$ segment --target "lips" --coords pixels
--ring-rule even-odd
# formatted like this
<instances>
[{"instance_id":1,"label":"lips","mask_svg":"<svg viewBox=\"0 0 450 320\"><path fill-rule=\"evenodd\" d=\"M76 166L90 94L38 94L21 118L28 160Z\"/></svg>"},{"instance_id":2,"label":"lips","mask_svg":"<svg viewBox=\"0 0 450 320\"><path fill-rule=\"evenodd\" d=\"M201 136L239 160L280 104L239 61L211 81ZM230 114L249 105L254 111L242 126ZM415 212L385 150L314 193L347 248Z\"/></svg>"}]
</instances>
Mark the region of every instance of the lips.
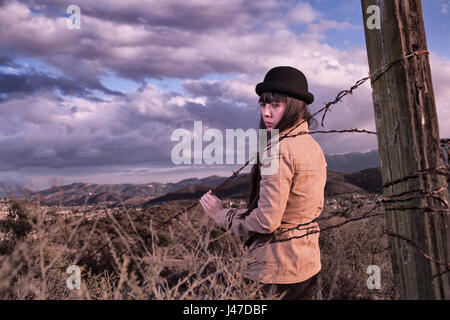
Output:
<instances>
[{"instance_id":1,"label":"lips","mask_svg":"<svg viewBox=\"0 0 450 320\"><path fill-rule=\"evenodd\" d=\"M267 122L265 122L266 127L272 127L273 125L273 123Z\"/></svg>"}]
</instances>

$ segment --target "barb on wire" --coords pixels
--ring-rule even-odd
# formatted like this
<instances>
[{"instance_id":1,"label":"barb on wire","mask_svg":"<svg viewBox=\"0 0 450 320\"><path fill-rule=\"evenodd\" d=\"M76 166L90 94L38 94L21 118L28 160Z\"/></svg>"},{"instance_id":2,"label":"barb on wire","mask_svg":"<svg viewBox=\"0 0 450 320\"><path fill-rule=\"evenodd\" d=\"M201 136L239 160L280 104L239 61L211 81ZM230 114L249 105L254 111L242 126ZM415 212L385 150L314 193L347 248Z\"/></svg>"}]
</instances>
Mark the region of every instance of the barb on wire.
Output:
<instances>
[{"instance_id":1,"label":"barb on wire","mask_svg":"<svg viewBox=\"0 0 450 320\"><path fill-rule=\"evenodd\" d=\"M284 138L294 138L300 135L308 134L325 133L363 133L372 134L376 135L378 133L371 131L370 131L363 129L358 129L354 128L356 129L338 130L318 131L302 131L292 135L287 136Z\"/></svg>"},{"instance_id":2,"label":"barb on wire","mask_svg":"<svg viewBox=\"0 0 450 320\"><path fill-rule=\"evenodd\" d=\"M391 232L386 232L387 235L390 236L398 238L405 241L419 251L423 256L429 260L434 262L434 263L442 265L447 265L445 266L450 267L450 262L442 261L436 259L432 257L428 254L418 245L413 241L399 234L389 233Z\"/></svg>"},{"instance_id":3,"label":"barb on wire","mask_svg":"<svg viewBox=\"0 0 450 320\"><path fill-rule=\"evenodd\" d=\"M338 104L336 103L341 102L342 98L349 94L353 94L353 91L366 82L370 77L371 76L360 79L350 88L351 89L340 91L334 100L325 104L325 107L319 110L318 113L322 111L324 111L321 122L321 126L323 127L324 120L327 113L328 112L331 105Z\"/></svg>"},{"instance_id":4,"label":"barb on wire","mask_svg":"<svg viewBox=\"0 0 450 320\"><path fill-rule=\"evenodd\" d=\"M276 242L283 242L304 237L311 233L308 233L298 236L288 238L284 239L276 239L276 237L288 232L295 230L307 230L315 227L306 227L308 226L317 223L321 221L328 220L339 215L343 215L349 212L354 211L361 208L362 204L358 204L352 207L348 207L343 210L338 210L326 216L319 217L311 221L306 223L302 223L290 228L286 228L279 232L275 234L265 235L270 241L271 243ZM384 215L384 213L380 214L371 214L372 212L381 207L377 196L372 202L373 207L369 210L360 214L360 217L350 218L339 224L322 229L321 232L341 226L346 224L350 222L357 221L370 218L376 216ZM312 233L316 233L320 231L314 231Z\"/></svg>"},{"instance_id":5,"label":"barb on wire","mask_svg":"<svg viewBox=\"0 0 450 320\"><path fill-rule=\"evenodd\" d=\"M376 81L391 68L396 64L409 58L415 56L424 55L422 54L429 55L429 51L425 49L426 50L421 50L417 51L407 54L404 55L398 59L393 61L387 65L380 68L369 75L369 78L371 78L371 83L373 83Z\"/></svg>"},{"instance_id":6,"label":"barb on wire","mask_svg":"<svg viewBox=\"0 0 450 320\"><path fill-rule=\"evenodd\" d=\"M380 216L384 216L384 213L377 213L369 214L380 206L378 205L372 208L372 209L358 217L349 218L339 223L320 229L315 226L306 227L309 225L313 223L313 222L302 224L303 227L298 226L281 230L281 231L275 234L261 235L256 236L261 241L255 245L256 247L263 246L270 243L275 243L291 241L296 239L300 239L316 233L323 232L340 227L349 223L368 219L374 217ZM293 230L306 231L305 233L300 235L288 237L283 239L276 238L283 234ZM331 218L337 214L332 215L320 220L327 220Z\"/></svg>"},{"instance_id":7,"label":"barb on wire","mask_svg":"<svg viewBox=\"0 0 450 320\"><path fill-rule=\"evenodd\" d=\"M381 186L384 188L386 188L392 185L397 184L401 182L403 182L409 179L418 177L422 175L432 174L441 175L449 177L450 175L450 171L448 167L449 166L443 165L436 168L428 168L415 172L403 177L386 183Z\"/></svg>"},{"instance_id":8,"label":"barb on wire","mask_svg":"<svg viewBox=\"0 0 450 320\"><path fill-rule=\"evenodd\" d=\"M326 220L328 220L339 215L344 215L354 210L360 209L359 208L363 205L359 203L359 204L356 205L352 207L346 207L346 208L342 210L342 209L337 210L331 213L326 216L320 216L307 223L302 223L290 228L287 228L276 234L279 235L295 230L302 230L301 227L303 227L320 222ZM369 212L363 213L365 214L369 213L381 206L378 202ZM375 200L372 202L374 203L377 201Z\"/></svg>"},{"instance_id":9,"label":"barb on wire","mask_svg":"<svg viewBox=\"0 0 450 320\"><path fill-rule=\"evenodd\" d=\"M448 189L448 184L445 184L444 186L436 190L413 189L407 191L392 195L390 195L388 199L383 199L382 202L385 203L390 203L405 202L416 199L423 199L426 197L430 197L444 204L446 208L449 208L448 202L445 196L440 195L438 194ZM398 198L406 195L410 193L421 193L421 196L412 196L407 198L399 199ZM418 207L417 207L414 209L423 209ZM437 210L440 212L443 210ZM429 209L425 211L430 211Z\"/></svg>"},{"instance_id":10,"label":"barb on wire","mask_svg":"<svg viewBox=\"0 0 450 320\"><path fill-rule=\"evenodd\" d=\"M306 237L309 235L334 229L355 221L359 221L379 216L384 216L386 213L373 213L377 208L384 207L384 210L391 210L383 206L382 204L386 202L390 197L386 198L380 195L376 195L373 201L368 204L373 206L367 211L363 212L359 212L359 216L347 219L342 222L323 228L319 230L316 226L312 225L320 221L328 220L338 215L342 215L350 211L354 211L360 208L361 204L356 205L352 207L348 207L344 210L338 210L326 216L320 217L306 223L302 223L290 228L283 229L278 232L266 235L256 235L253 240L259 239L255 246L257 247L265 245L270 243L285 242ZM426 258L439 264L450 266L450 262L442 261L433 258L411 240L392 233L387 233L388 235L393 236L402 237L403 240L407 240L413 247L420 249L421 254L425 256ZM289 237L283 239L279 237L283 234L294 230L307 231L303 234ZM449 213L448 209L426 207L408 208L407 209L421 209L436 212L443 211ZM412 189L412 191L406 192L404 194L417 191ZM398 197L398 195L394 195L394 197Z\"/></svg>"},{"instance_id":11,"label":"barb on wire","mask_svg":"<svg viewBox=\"0 0 450 320\"><path fill-rule=\"evenodd\" d=\"M425 212L429 212L440 213L449 214L450 212L450 210L449 209L441 208L436 208L425 206L396 206L392 207L386 207L385 210L391 211L410 210L422 210Z\"/></svg>"}]
</instances>

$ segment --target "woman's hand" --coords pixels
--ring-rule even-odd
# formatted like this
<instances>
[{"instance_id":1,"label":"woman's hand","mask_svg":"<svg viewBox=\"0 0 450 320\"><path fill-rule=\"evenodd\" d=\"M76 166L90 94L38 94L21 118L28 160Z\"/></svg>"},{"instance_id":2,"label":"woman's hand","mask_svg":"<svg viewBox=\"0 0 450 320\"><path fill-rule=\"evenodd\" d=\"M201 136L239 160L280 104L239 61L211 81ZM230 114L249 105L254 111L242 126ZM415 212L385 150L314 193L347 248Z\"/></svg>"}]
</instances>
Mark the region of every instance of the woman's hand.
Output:
<instances>
[{"instance_id":1,"label":"woman's hand","mask_svg":"<svg viewBox=\"0 0 450 320\"><path fill-rule=\"evenodd\" d=\"M210 190L202 196L200 200L200 202L204 210L210 217L214 219L217 214L223 209L223 205L221 200L217 197L213 195L211 190Z\"/></svg>"}]
</instances>

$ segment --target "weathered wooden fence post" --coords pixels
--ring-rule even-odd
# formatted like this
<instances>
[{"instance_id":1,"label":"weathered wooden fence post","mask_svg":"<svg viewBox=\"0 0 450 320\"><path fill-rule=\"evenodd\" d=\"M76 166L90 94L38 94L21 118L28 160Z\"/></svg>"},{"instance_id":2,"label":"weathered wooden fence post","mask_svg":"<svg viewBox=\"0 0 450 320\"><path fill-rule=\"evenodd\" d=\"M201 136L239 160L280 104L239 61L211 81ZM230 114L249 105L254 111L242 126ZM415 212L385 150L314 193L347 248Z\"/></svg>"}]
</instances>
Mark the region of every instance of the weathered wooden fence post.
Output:
<instances>
[{"instance_id":1,"label":"weathered wooden fence post","mask_svg":"<svg viewBox=\"0 0 450 320\"><path fill-rule=\"evenodd\" d=\"M427 46L421 4L421 0L361 0L368 58L371 73L413 52L418 53L394 64L372 84L374 108L383 181L385 184L426 169L437 168L445 164L440 147L438 122L428 56L426 52ZM449 193L446 176L428 172L384 187L384 197L402 201L385 202L387 225L391 247L391 256L397 291L402 299L450 299L450 245L449 212L443 209L448 209ZM426 191L437 191L434 198ZM380 21L376 21L379 12ZM401 196L394 196L407 192Z\"/></svg>"}]
</instances>

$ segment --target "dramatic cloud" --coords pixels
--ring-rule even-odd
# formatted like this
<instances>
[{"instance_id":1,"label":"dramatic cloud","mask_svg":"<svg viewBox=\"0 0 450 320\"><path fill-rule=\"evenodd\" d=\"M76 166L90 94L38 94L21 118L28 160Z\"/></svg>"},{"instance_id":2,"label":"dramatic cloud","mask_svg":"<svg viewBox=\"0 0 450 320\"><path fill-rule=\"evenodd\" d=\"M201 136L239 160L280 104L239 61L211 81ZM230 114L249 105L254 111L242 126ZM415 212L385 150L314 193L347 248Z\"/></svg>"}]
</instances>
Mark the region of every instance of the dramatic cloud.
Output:
<instances>
[{"instance_id":1,"label":"dramatic cloud","mask_svg":"<svg viewBox=\"0 0 450 320\"><path fill-rule=\"evenodd\" d=\"M96 88L86 88L81 84L73 80L65 78L56 78L45 74L39 73L29 74L31 73L21 74L4 74L0 73L0 93L9 95L12 99L18 96L21 96L33 93L40 90L59 90L64 95L79 96L90 97L95 100L99 100L88 89L98 89ZM102 92L112 95L121 95L121 93L104 88Z\"/></svg>"},{"instance_id":2,"label":"dramatic cloud","mask_svg":"<svg viewBox=\"0 0 450 320\"><path fill-rule=\"evenodd\" d=\"M118 170L117 174L135 176L142 172L142 164L170 164L171 134L177 127L192 130L194 121L201 120L204 128L256 128L260 117L254 87L271 67L282 65L296 66L306 74L316 102L309 107L313 113L336 96L338 92L351 86L369 72L364 44L346 49L338 48L327 43L327 31L348 31L363 34L363 27L344 20L334 19L316 9L307 1L241 0L140 1L136 0L76 1L81 9L81 30L69 30L66 26L66 3L55 0L37 1L0 1L0 169L5 179L22 181L24 168L47 168L80 174L77 168L83 168L85 176ZM375 130L370 84L367 83L330 110L325 120L325 130L357 128ZM450 136L449 108L450 62L448 57L431 54L431 63L442 136ZM376 137L356 134L322 134L314 136L328 154L370 150L377 147ZM136 89L121 88L120 81L124 79L136 84ZM161 87L158 81L167 81L170 85L168 90ZM141 169L127 171L127 167L137 166Z\"/></svg>"},{"instance_id":3,"label":"dramatic cloud","mask_svg":"<svg viewBox=\"0 0 450 320\"><path fill-rule=\"evenodd\" d=\"M5 152L0 153L0 170L8 170L30 166L48 166L56 168L75 166L153 162L170 162L170 140L171 132L180 127L192 130L194 120L205 120L205 127L212 127L221 129L238 127L245 128L256 127L259 114L256 109L244 108L215 100L207 100L207 107L200 103L187 100L180 107L179 102L182 97L164 93L151 84L133 92L126 96L103 101L91 101L81 98L75 98L70 101L63 101L55 94L41 91L19 98L9 100L0 104L0 144ZM250 118L253 122L247 123Z\"/></svg>"}]
</instances>

